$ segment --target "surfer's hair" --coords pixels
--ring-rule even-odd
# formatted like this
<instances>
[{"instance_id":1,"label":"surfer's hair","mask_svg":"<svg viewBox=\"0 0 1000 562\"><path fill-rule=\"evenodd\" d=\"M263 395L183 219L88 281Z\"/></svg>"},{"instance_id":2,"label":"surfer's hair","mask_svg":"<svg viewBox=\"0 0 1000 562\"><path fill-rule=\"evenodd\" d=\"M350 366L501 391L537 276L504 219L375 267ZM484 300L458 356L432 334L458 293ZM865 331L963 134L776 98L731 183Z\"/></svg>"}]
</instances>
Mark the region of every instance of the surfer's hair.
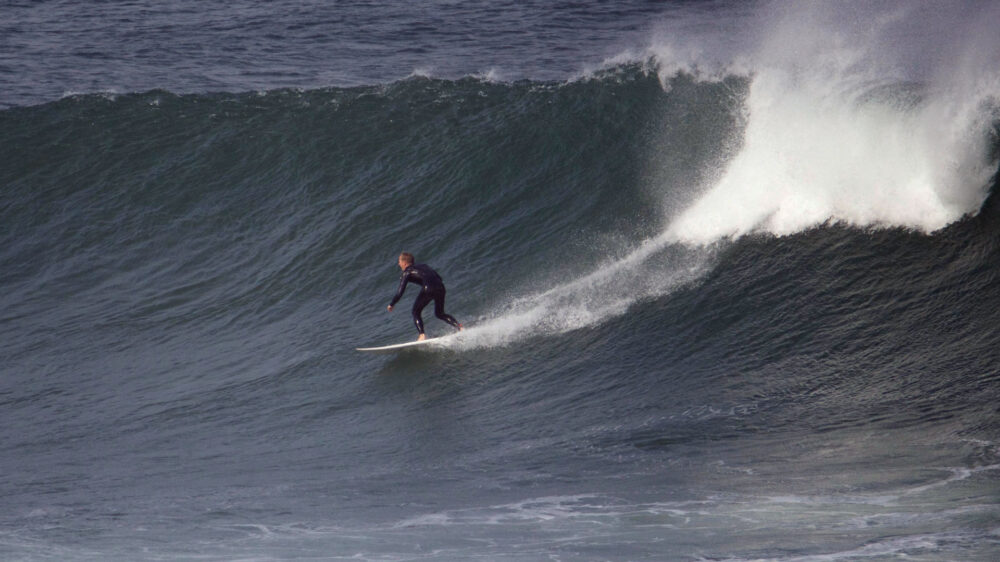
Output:
<instances>
[{"instance_id":1,"label":"surfer's hair","mask_svg":"<svg viewBox=\"0 0 1000 562\"><path fill-rule=\"evenodd\" d=\"M399 257L400 260L407 264L413 264L414 262L414 256L410 253L406 252L402 252Z\"/></svg>"}]
</instances>

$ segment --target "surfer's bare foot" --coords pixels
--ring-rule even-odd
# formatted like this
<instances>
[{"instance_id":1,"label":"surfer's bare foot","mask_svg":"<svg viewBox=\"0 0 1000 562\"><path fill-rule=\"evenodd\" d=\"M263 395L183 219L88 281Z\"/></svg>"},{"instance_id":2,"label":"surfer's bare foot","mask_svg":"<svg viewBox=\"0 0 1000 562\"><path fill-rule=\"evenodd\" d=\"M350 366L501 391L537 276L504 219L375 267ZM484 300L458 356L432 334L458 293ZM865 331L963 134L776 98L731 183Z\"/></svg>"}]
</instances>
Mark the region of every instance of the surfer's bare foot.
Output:
<instances>
[{"instance_id":1,"label":"surfer's bare foot","mask_svg":"<svg viewBox=\"0 0 1000 562\"><path fill-rule=\"evenodd\" d=\"M458 326L458 330L461 331L464 329L462 324L459 324Z\"/></svg>"},{"instance_id":2,"label":"surfer's bare foot","mask_svg":"<svg viewBox=\"0 0 1000 562\"><path fill-rule=\"evenodd\" d=\"M418 335L418 341L423 341L426 339L426 335L422 333Z\"/></svg>"}]
</instances>

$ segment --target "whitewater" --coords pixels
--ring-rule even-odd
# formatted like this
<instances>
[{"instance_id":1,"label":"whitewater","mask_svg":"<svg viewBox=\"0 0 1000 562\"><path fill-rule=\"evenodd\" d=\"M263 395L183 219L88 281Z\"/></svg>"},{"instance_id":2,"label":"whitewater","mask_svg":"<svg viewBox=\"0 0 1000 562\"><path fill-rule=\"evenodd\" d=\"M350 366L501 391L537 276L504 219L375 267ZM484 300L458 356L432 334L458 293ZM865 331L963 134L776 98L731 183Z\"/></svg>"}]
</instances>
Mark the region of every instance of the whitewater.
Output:
<instances>
[{"instance_id":1,"label":"whitewater","mask_svg":"<svg viewBox=\"0 0 1000 562\"><path fill-rule=\"evenodd\" d=\"M638 244L623 257L606 259L585 277L515 301L508 311L451 345L497 344L544 332L562 332L596 324L613 315L623 314L634 302L665 294L705 273L712 261L712 244L752 234L788 235L826 224L844 224L859 228L903 228L931 234L967 215L976 214L986 198L997 164L995 125L1000 84L1000 45L986 22L1000 21L1000 13L967 12L959 22L940 17L927 6L897 7L885 14L855 6L847 18L835 7L812 4L791 10L787 4L774 4L757 17L772 23L755 51L727 59L656 40L643 51L613 58L613 64L633 58L650 61L668 91L672 77L681 72L709 82L732 73L749 76L750 84L740 112L742 131L721 148L724 164L704 172L698 181L663 196L664 230ZM915 47L922 54L939 48L951 56L914 69ZM660 251L673 244L702 247L679 258L664 256ZM919 34L908 28L903 45L887 43L904 26L920 27ZM956 24L966 33L961 44L948 44ZM663 263L676 260L665 273Z\"/></svg>"},{"instance_id":2,"label":"whitewater","mask_svg":"<svg viewBox=\"0 0 1000 562\"><path fill-rule=\"evenodd\" d=\"M0 546L3 560L990 560L1000 551L1000 333L998 168L1000 164L1000 9L989 3L584 2L578 3L236 2L223 6L139 2L94 6L60 3L7 5L0 54ZM443 274L450 312L468 327L461 334L425 313L429 335L449 335L432 351L366 356L354 348L415 339L407 310L413 287L392 315L384 309L396 289L398 252L409 251Z\"/></svg>"}]
</instances>

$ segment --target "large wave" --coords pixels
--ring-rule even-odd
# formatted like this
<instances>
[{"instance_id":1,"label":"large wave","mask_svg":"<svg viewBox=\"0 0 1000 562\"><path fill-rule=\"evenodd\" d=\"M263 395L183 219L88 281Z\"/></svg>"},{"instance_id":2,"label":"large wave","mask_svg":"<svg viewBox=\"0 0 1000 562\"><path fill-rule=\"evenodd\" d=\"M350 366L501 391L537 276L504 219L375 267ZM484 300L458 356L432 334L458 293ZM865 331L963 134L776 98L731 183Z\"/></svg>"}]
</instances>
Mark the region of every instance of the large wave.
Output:
<instances>
[{"instance_id":1,"label":"large wave","mask_svg":"<svg viewBox=\"0 0 1000 562\"><path fill-rule=\"evenodd\" d=\"M501 342L526 334L558 332L594 325L644 299L668 293L712 268L713 244L754 233L789 235L825 224L838 223L861 228L904 228L930 233L977 212L989 193L989 182L997 167L997 124L1000 119L1000 42L982 21L996 21L997 8L980 5L960 7L961 17L941 17L941 12L919 5L896 5L880 11L856 5L845 11L822 5L778 3L756 15L759 32L725 43L726 53L658 40L643 54L660 73L667 92L678 73L716 84L736 71L750 83L740 102L730 143L717 146L719 167L705 171L698 185L661 185L666 218L663 229L617 259L606 260L580 278L516 300L511 311L497 313L466 339L477 344ZM685 41L706 42L706 38L685 36ZM736 57L734 43L742 50Z\"/></svg>"},{"instance_id":2,"label":"large wave","mask_svg":"<svg viewBox=\"0 0 1000 562\"><path fill-rule=\"evenodd\" d=\"M376 326L362 311L380 301L368 272L403 248L444 266L446 276L464 286L475 326L453 345L494 345L597 325L697 280L713 268L720 245L751 233L787 235L830 223L934 232L980 209L998 162L997 40L979 25L995 7L958 18L940 18L923 6L900 5L882 11L854 6L849 14L819 5L777 4L756 14L756 32L736 33L725 41L662 29L645 51L625 53L601 69L567 82L498 82L486 77L448 81L416 76L392 85L340 89L180 96L160 91L124 96L74 96L49 105L5 110L5 223L12 240L2 256L13 281L51 277L92 280L79 291L96 299L80 316L107 308L101 285L121 288L127 302L168 301L201 314L207 302L228 303L213 309L246 318L248 302L288 303L288 294L317 299L323 292L323 272L338 270L347 309L367 329ZM248 319L271 318L275 310L254 305ZM12 315L31 301L12 297ZM173 256L166 265L152 247ZM148 308L134 303L125 317ZM942 48L931 51L928 31ZM125 291L143 278L141 291Z\"/></svg>"}]
</instances>

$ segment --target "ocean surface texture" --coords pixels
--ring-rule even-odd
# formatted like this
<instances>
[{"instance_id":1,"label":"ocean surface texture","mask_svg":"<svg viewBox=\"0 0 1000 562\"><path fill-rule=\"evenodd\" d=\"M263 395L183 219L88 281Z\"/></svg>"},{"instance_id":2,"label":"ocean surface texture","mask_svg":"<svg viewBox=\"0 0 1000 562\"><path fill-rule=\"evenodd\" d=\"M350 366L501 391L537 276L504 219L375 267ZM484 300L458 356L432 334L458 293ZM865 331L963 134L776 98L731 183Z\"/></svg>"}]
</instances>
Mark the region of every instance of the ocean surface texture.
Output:
<instances>
[{"instance_id":1,"label":"ocean surface texture","mask_svg":"<svg viewBox=\"0 0 1000 562\"><path fill-rule=\"evenodd\" d=\"M998 560L1000 551L1000 5L989 2L673 2L146 1L89 3L54 0L0 5L0 561L349 560L405 561L672 560L882 561ZM430 350L375 356L354 349L415 339L410 313L416 286L390 314L401 250L438 269L448 287L447 308L467 329ZM431 336L453 333L430 309L424 315Z\"/></svg>"}]
</instances>

